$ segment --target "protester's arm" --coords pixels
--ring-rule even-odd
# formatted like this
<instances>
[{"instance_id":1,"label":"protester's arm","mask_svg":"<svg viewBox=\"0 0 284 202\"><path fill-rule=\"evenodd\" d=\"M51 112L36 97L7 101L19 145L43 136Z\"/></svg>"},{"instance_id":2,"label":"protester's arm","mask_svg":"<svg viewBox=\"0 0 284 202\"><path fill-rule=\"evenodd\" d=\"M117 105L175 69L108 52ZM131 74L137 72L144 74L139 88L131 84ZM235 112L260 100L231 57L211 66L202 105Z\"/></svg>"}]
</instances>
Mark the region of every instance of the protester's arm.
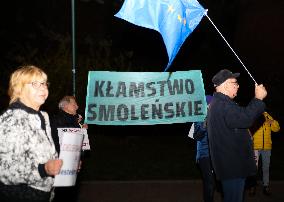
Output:
<instances>
[{"instance_id":1,"label":"protester's arm","mask_svg":"<svg viewBox=\"0 0 284 202\"><path fill-rule=\"evenodd\" d=\"M258 85L256 83L255 88L255 96L246 107L242 107L232 102L230 105L226 106L227 107L226 112L224 116L224 119L227 124L229 128L238 128L242 129L249 128L253 125L254 121L265 111L265 104L262 100L267 96L267 92L265 88L262 84Z\"/></svg>"},{"instance_id":2,"label":"protester's arm","mask_svg":"<svg viewBox=\"0 0 284 202\"><path fill-rule=\"evenodd\" d=\"M274 119L271 115L266 112L264 112L264 115L267 121L268 121L270 125L269 125L272 132L278 132L280 130L280 126L277 120Z\"/></svg>"},{"instance_id":3,"label":"protester's arm","mask_svg":"<svg viewBox=\"0 0 284 202\"><path fill-rule=\"evenodd\" d=\"M279 121L273 120L272 120L270 124L271 130L271 131L276 132L278 132L280 130L280 126L278 122Z\"/></svg>"},{"instance_id":4,"label":"protester's arm","mask_svg":"<svg viewBox=\"0 0 284 202\"><path fill-rule=\"evenodd\" d=\"M193 124L195 124L194 127L195 125L195 130L193 134L193 138L197 141L199 141L204 138L206 130L206 129L203 128L203 124L200 122L196 123Z\"/></svg>"}]
</instances>

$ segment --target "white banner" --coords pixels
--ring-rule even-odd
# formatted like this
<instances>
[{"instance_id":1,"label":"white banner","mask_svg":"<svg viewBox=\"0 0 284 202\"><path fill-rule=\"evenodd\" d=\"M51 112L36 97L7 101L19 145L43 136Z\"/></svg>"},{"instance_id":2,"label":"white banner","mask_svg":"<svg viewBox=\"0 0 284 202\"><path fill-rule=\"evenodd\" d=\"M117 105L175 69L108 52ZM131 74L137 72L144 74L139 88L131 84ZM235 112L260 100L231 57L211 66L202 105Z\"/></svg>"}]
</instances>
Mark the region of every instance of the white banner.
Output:
<instances>
[{"instance_id":1,"label":"white banner","mask_svg":"<svg viewBox=\"0 0 284 202\"><path fill-rule=\"evenodd\" d=\"M82 133L83 135L82 151L83 150L90 150L89 138L88 137L87 129L83 128L58 128L59 143L61 146L62 134L63 134L67 132L70 133L74 133L72 132L76 131L76 133Z\"/></svg>"},{"instance_id":2,"label":"white banner","mask_svg":"<svg viewBox=\"0 0 284 202\"><path fill-rule=\"evenodd\" d=\"M76 182L78 166L79 166L81 150L82 150L83 135L82 131L84 131L80 128L67 128L63 129L61 127L58 131L60 143L60 154L59 159L63 159L63 164L59 174L55 176L55 180L54 185L55 187L68 186L74 186Z\"/></svg>"}]
</instances>

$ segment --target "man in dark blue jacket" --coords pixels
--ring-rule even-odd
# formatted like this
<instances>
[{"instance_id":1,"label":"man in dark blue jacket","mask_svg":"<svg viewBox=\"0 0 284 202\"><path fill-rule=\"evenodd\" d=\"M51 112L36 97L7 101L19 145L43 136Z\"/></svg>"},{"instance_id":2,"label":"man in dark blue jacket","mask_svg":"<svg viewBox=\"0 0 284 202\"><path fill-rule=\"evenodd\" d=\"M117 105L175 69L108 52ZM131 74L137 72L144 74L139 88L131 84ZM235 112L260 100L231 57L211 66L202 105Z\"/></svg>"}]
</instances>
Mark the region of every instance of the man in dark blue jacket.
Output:
<instances>
[{"instance_id":1,"label":"man in dark blue jacket","mask_svg":"<svg viewBox=\"0 0 284 202\"><path fill-rule=\"evenodd\" d=\"M239 76L239 72L234 74L230 71L226 69L220 71L213 77L212 81L216 90L208 112L208 133L210 153L213 167L217 178L221 181L224 195L224 202L239 202L243 201L244 186L246 177L256 173L256 165L254 159L252 140L248 130L256 119L265 111L265 105L262 100L266 97L267 91L263 85L255 85L255 96L246 107L238 106L232 99L237 96L239 85L236 78Z\"/></svg>"}]
</instances>

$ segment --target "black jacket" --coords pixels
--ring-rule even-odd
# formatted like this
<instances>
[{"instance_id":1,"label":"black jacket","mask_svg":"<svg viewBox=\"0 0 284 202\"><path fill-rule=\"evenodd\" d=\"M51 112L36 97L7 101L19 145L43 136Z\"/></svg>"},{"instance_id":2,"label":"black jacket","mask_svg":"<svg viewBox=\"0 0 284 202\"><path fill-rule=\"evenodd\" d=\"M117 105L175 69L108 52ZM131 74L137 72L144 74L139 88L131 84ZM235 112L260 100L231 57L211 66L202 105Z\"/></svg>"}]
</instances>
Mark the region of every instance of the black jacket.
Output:
<instances>
[{"instance_id":1,"label":"black jacket","mask_svg":"<svg viewBox=\"0 0 284 202\"><path fill-rule=\"evenodd\" d=\"M217 179L221 180L239 178L245 178L256 173L256 164L254 160L253 145L252 139L249 133L248 128L252 126L253 122L264 112L265 108L264 102L258 99L252 99L249 104L245 107L238 106L236 103L227 96L221 93L215 93L208 112L208 133L210 153L213 166Z\"/></svg>"},{"instance_id":2,"label":"black jacket","mask_svg":"<svg viewBox=\"0 0 284 202\"><path fill-rule=\"evenodd\" d=\"M58 114L55 115L51 120L51 126L52 136L55 146L57 152L59 153L60 151L59 139L58 134L58 128L80 128L80 126L78 122L78 116L69 114L62 110L59 110Z\"/></svg>"}]
</instances>

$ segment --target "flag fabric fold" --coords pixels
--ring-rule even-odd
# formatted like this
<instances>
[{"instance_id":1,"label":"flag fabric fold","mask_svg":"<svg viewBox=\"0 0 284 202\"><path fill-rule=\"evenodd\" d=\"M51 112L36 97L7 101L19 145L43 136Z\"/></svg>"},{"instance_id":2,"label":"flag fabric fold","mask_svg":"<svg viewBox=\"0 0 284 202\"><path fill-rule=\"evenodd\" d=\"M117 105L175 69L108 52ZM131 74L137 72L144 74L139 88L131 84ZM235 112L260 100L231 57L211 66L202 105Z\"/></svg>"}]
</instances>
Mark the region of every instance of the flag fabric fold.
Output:
<instances>
[{"instance_id":1,"label":"flag fabric fold","mask_svg":"<svg viewBox=\"0 0 284 202\"><path fill-rule=\"evenodd\" d=\"M164 71L167 71L185 40L193 31L200 22L202 18L206 13L206 10L201 6L197 0L125 0L122 7L119 11L115 16L122 19L139 26L151 29L158 31L161 35L165 44L167 52L169 59L167 66Z\"/></svg>"}]
</instances>

